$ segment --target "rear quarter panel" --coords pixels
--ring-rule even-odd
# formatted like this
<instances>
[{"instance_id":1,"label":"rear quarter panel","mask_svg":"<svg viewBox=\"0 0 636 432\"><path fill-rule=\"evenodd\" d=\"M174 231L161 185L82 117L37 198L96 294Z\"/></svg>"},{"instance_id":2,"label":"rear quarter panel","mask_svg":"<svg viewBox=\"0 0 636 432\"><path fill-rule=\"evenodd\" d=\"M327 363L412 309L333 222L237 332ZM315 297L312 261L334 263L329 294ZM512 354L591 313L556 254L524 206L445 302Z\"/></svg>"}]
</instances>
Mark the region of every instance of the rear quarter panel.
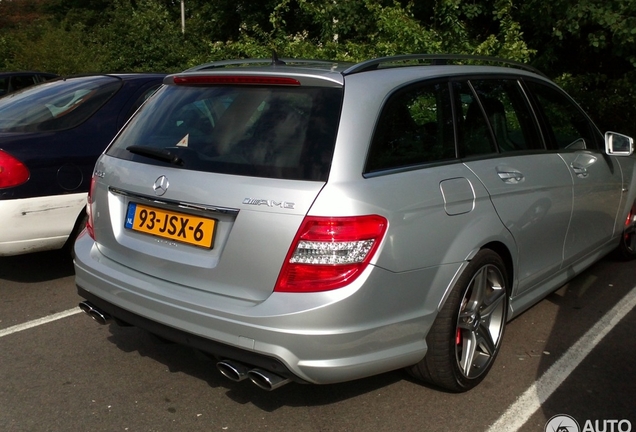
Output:
<instances>
[{"instance_id":1,"label":"rear quarter panel","mask_svg":"<svg viewBox=\"0 0 636 432\"><path fill-rule=\"evenodd\" d=\"M431 267L464 262L485 244L498 241L506 245L512 256L516 255L516 247L512 238L495 213L486 190L476 177L460 162L439 167L432 167L366 179L360 177L358 182L328 183L312 207L310 215L337 215L378 214L388 218L389 226L383 243L374 264L393 272L406 272ZM449 216L446 210L446 204L440 188L440 182L449 179L466 179L472 187L475 196L465 205L471 210Z\"/></svg>"}]
</instances>

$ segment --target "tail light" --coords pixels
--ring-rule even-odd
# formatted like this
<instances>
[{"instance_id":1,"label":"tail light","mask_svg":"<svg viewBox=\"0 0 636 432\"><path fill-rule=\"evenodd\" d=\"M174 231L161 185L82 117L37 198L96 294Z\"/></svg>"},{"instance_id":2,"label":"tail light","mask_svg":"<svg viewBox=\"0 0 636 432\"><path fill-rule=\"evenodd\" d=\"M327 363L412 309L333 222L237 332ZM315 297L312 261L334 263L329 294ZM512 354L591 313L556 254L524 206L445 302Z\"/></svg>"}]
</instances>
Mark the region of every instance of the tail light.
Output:
<instances>
[{"instance_id":1,"label":"tail light","mask_svg":"<svg viewBox=\"0 0 636 432\"><path fill-rule=\"evenodd\" d=\"M378 248L389 224L385 218L377 215L352 217L306 217L299 230L289 251L275 287L276 292L315 292L332 290L346 286L355 280L368 265Z\"/></svg>"},{"instance_id":2,"label":"tail light","mask_svg":"<svg viewBox=\"0 0 636 432\"><path fill-rule=\"evenodd\" d=\"M12 187L20 185L26 182L30 178L30 173L26 166L20 161L4 151L0 150L0 189Z\"/></svg>"},{"instance_id":3,"label":"tail light","mask_svg":"<svg viewBox=\"0 0 636 432\"><path fill-rule=\"evenodd\" d=\"M94 192L94 188L96 183L96 178L94 174L91 179L89 190L87 197L87 203L86 210L87 218L86 229L90 237L95 241L94 229L93 212L92 208Z\"/></svg>"}]
</instances>

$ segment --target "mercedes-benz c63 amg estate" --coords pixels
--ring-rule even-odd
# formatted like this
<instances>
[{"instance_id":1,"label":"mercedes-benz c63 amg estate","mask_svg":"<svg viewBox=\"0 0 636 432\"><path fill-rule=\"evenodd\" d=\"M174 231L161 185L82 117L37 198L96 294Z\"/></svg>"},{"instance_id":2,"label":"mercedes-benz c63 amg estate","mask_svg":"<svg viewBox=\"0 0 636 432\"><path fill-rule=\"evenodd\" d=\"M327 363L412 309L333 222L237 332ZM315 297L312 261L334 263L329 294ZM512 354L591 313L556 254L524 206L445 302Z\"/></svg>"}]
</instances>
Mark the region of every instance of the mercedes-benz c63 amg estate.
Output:
<instances>
[{"instance_id":1,"label":"mercedes-benz c63 amg estate","mask_svg":"<svg viewBox=\"0 0 636 432\"><path fill-rule=\"evenodd\" d=\"M212 63L166 77L162 88L133 117L96 163L89 192L87 229L75 244L76 279L84 310L100 322L127 323L215 355L220 372L236 381L247 378L268 391L290 381L319 384L342 382L405 367L418 380L455 392L471 389L485 377L499 352L506 323L612 250L627 258L635 257L634 222L636 192L632 138L612 132L602 134L582 110L565 92L531 67L493 59L471 58L466 66L465 57L412 55L350 63L281 59Z\"/></svg>"}]
</instances>

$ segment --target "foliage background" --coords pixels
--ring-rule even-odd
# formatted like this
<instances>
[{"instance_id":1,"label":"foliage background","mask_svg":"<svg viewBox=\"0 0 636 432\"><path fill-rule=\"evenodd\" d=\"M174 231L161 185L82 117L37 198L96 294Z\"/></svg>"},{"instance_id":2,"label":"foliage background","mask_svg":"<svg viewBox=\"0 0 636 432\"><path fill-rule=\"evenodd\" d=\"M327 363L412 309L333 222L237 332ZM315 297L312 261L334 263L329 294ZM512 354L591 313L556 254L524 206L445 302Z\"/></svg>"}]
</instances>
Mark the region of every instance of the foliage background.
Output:
<instances>
[{"instance_id":1,"label":"foliage background","mask_svg":"<svg viewBox=\"0 0 636 432\"><path fill-rule=\"evenodd\" d=\"M185 32L181 32L181 0L0 0L0 70L41 70L65 75L94 72L153 71L176 72L201 63L228 58L269 57L273 48L282 57L313 58L359 61L378 56L411 53L454 53L492 55L532 64L560 84L581 103L602 130L615 130L636 136L636 2L627 0L398 0L185 0Z\"/></svg>"}]
</instances>

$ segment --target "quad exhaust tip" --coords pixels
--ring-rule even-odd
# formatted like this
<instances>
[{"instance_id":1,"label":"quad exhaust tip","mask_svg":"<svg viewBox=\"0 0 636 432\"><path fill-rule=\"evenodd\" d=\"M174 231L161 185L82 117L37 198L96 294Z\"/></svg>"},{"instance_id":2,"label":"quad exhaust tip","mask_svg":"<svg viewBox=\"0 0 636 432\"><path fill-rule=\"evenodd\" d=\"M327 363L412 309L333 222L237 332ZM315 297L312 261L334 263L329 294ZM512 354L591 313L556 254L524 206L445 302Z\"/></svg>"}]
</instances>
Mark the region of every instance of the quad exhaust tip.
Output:
<instances>
[{"instance_id":1,"label":"quad exhaust tip","mask_svg":"<svg viewBox=\"0 0 636 432\"><path fill-rule=\"evenodd\" d=\"M264 390L271 391L283 386L291 381L289 378L285 378L271 372L260 369L253 369L248 372L248 376L253 383Z\"/></svg>"},{"instance_id":2,"label":"quad exhaust tip","mask_svg":"<svg viewBox=\"0 0 636 432\"><path fill-rule=\"evenodd\" d=\"M223 375L234 382L238 382L242 381L248 377L249 368L242 364L236 362L224 360L225 361L219 361L216 366L219 371Z\"/></svg>"},{"instance_id":3,"label":"quad exhaust tip","mask_svg":"<svg viewBox=\"0 0 636 432\"><path fill-rule=\"evenodd\" d=\"M240 382L247 378L260 388L268 391L272 391L292 381L289 379L265 370L256 368L251 368L238 362L230 360L222 360L217 363L217 369L220 371L222 375L235 382Z\"/></svg>"},{"instance_id":4,"label":"quad exhaust tip","mask_svg":"<svg viewBox=\"0 0 636 432\"><path fill-rule=\"evenodd\" d=\"M99 324L104 325L108 324L112 318L109 314L101 310L91 303L87 301L83 301L79 303L79 308Z\"/></svg>"},{"instance_id":5,"label":"quad exhaust tip","mask_svg":"<svg viewBox=\"0 0 636 432\"><path fill-rule=\"evenodd\" d=\"M269 391L277 389L290 382L291 380L269 371L257 368L252 368L241 363L231 360L223 360L216 363L217 368L222 375L235 382L239 382L249 378L251 382L260 388ZM98 323L102 325L106 325L112 320L111 316L88 301L83 301L78 304L80 309Z\"/></svg>"}]
</instances>

